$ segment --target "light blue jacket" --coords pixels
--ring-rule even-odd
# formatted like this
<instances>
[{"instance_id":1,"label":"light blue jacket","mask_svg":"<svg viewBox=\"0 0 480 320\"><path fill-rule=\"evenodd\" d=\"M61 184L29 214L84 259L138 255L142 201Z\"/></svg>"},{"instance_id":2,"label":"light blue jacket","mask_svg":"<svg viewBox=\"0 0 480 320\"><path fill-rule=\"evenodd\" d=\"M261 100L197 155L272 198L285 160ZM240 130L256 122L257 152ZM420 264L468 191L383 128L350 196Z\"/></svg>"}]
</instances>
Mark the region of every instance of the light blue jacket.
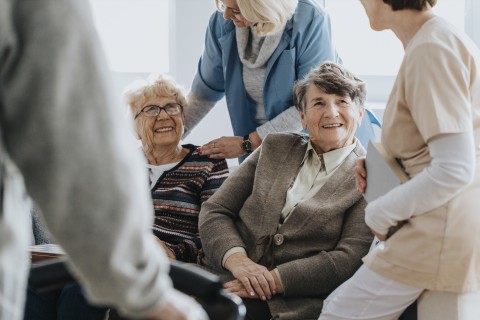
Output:
<instances>
[{"instance_id":1,"label":"light blue jacket","mask_svg":"<svg viewBox=\"0 0 480 320\"><path fill-rule=\"evenodd\" d=\"M340 60L333 44L332 37L330 19L324 9L310 0L300 0L293 16L287 23L279 44L267 63L264 85L264 103L267 119L271 120L293 105L293 96L292 89L295 81L304 77L313 67L327 60L338 62ZM224 19L221 13L215 12L210 19L206 35L204 52L199 62L197 71L191 89L197 95L209 101L219 101L225 94L234 134L239 137L254 131L260 125L255 119L255 104L247 95L242 76L242 65L238 52L234 25L232 21Z\"/></svg>"}]
</instances>

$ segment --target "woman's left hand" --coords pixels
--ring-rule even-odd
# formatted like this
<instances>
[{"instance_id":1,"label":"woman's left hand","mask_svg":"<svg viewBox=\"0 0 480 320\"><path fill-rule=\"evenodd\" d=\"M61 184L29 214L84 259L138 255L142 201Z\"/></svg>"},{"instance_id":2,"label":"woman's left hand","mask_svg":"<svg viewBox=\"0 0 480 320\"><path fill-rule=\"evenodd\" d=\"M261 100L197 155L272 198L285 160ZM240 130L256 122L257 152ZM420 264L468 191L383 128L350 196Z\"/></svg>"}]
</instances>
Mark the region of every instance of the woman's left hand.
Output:
<instances>
[{"instance_id":1,"label":"woman's left hand","mask_svg":"<svg viewBox=\"0 0 480 320\"><path fill-rule=\"evenodd\" d=\"M238 296L242 298L259 299L261 298L255 293L253 296L249 294L247 290L242 283L238 279L234 279L224 284L224 288L229 292ZM271 274L274 279L276 286L276 293L282 294L283 292L283 288L275 272L273 270L269 272L271 273Z\"/></svg>"},{"instance_id":2,"label":"woman's left hand","mask_svg":"<svg viewBox=\"0 0 480 320\"><path fill-rule=\"evenodd\" d=\"M249 293L242 283L239 280L235 279L224 284L224 287L227 292L234 294L242 298L256 299L260 299L258 295L257 294L251 295Z\"/></svg>"},{"instance_id":3,"label":"woman's left hand","mask_svg":"<svg viewBox=\"0 0 480 320\"><path fill-rule=\"evenodd\" d=\"M210 158L218 159L223 158L237 158L242 156L246 154L242 147L243 137L239 137L235 136L231 137L224 137L217 138L198 148L198 152L202 155L206 155Z\"/></svg>"}]
</instances>

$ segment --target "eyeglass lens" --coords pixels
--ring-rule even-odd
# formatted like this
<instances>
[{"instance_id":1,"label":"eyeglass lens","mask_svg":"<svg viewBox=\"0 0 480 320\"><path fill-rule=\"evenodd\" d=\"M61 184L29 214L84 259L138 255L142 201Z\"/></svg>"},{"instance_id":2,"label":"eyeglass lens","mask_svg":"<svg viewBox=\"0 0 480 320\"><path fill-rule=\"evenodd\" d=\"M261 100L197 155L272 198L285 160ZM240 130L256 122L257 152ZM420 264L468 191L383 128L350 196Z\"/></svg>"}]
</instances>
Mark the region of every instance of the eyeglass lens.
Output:
<instances>
[{"instance_id":1,"label":"eyeglass lens","mask_svg":"<svg viewBox=\"0 0 480 320\"><path fill-rule=\"evenodd\" d=\"M143 109L143 112L148 116L157 116L160 114L161 110L165 110L165 112L169 115L176 115L180 113L181 111L181 107L179 104L173 103L172 104L168 104L162 107L154 105L148 106Z\"/></svg>"}]
</instances>

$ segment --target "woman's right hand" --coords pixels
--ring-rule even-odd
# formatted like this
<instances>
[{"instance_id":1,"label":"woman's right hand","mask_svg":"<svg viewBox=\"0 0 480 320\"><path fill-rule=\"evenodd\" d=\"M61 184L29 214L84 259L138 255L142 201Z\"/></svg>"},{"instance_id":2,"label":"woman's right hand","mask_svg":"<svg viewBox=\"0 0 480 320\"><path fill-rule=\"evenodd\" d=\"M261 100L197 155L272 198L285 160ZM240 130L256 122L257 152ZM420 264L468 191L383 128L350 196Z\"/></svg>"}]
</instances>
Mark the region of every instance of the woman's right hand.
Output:
<instances>
[{"instance_id":1,"label":"woman's right hand","mask_svg":"<svg viewBox=\"0 0 480 320\"><path fill-rule=\"evenodd\" d=\"M163 249L168 257L169 258L173 260L176 260L176 257L173 251L161 240L155 236L154 236L156 241Z\"/></svg>"},{"instance_id":2,"label":"woman's right hand","mask_svg":"<svg viewBox=\"0 0 480 320\"><path fill-rule=\"evenodd\" d=\"M361 193L365 193L367 186L366 181L367 173L365 165L365 157L363 157L356 160L356 166L354 169L354 173L356 181L356 186L357 190Z\"/></svg>"},{"instance_id":3,"label":"woman's right hand","mask_svg":"<svg viewBox=\"0 0 480 320\"><path fill-rule=\"evenodd\" d=\"M271 299L272 295L276 294L276 287L274 278L267 268L254 262L244 253L235 253L229 257L225 262L225 268L231 272L235 279L241 282L251 297L255 297L256 294L261 300Z\"/></svg>"},{"instance_id":4,"label":"woman's right hand","mask_svg":"<svg viewBox=\"0 0 480 320\"><path fill-rule=\"evenodd\" d=\"M156 310L146 317L150 320L208 320L208 316L202 306L199 304L192 298L176 290L170 290L166 295L166 301Z\"/></svg>"}]
</instances>

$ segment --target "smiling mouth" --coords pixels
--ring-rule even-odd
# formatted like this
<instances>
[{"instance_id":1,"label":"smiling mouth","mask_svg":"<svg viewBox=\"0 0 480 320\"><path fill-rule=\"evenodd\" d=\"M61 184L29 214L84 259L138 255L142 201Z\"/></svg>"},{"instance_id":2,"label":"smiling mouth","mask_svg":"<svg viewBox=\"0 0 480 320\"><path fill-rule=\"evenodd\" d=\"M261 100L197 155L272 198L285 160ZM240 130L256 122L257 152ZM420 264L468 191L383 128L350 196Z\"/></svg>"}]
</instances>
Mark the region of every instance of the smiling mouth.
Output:
<instances>
[{"instance_id":1,"label":"smiling mouth","mask_svg":"<svg viewBox=\"0 0 480 320\"><path fill-rule=\"evenodd\" d=\"M335 124L331 124L323 125L322 128L327 128L325 129L332 128L337 128L343 126L343 124L337 123Z\"/></svg>"},{"instance_id":2,"label":"smiling mouth","mask_svg":"<svg viewBox=\"0 0 480 320\"><path fill-rule=\"evenodd\" d=\"M158 128L154 130L154 132L159 133L167 132L172 131L173 131L173 128L171 127L166 127L162 128Z\"/></svg>"}]
</instances>

